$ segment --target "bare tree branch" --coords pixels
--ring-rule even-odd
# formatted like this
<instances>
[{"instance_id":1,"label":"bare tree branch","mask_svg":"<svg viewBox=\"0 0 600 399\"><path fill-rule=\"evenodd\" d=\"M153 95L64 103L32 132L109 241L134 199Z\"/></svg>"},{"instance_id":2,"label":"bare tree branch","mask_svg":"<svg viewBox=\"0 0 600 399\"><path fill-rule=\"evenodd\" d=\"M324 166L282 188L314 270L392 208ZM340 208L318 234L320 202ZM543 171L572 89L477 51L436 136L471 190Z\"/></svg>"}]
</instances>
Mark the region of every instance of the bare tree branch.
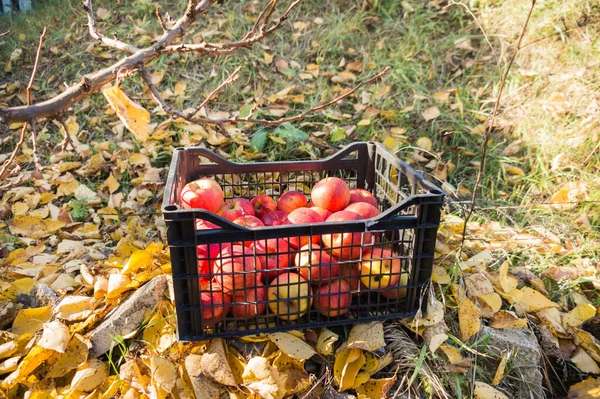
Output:
<instances>
[{"instance_id":1,"label":"bare tree branch","mask_svg":"<svg viewBox=\"0 0 600 399\"><path fill-rule=\"evenodd\" d=\"M82 3L84 9L87 14L88 24L90 34L94 39L98 40L108 46L127 52L131 54L135 53L140 50L135 46L126 43L122 41L115 38L112 39L105 36L99 32L96 25L97 23L96 18L93 11L92 0L83 0Z\"/></svg>"},{"instance_id":2,"label":"bare tree branch","mask_svg":"<svg viewBox=\"0 0 600 399\"><path fill-rule=\"evenodd\" d=\"M0 37L2 37L9 34L10 32L10 30L8 30L2 33L0 33Z\"/></svg>"}]
</instances>

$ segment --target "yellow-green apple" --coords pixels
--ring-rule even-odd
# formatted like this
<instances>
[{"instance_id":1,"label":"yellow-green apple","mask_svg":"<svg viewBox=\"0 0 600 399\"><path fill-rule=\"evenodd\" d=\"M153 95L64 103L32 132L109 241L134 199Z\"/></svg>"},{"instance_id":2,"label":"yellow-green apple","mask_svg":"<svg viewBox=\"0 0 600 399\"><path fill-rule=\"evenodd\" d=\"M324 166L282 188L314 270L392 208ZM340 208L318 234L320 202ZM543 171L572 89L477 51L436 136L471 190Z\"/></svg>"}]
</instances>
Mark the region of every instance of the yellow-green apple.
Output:
<instances>
[{"instance_id":1,"label":"yellow-green apple","mask_svg":"<svg viewBox=\"0 0 600 399\"><path fill-rule=\"evenodd\" d=\"M180 195L182 206L187 209L194 208L204 209L216 213L223 203L223 193L222 189L218 183L212 179L208 178L203 178L186 184L182 190Z\"/></svg>"},{"instance_id":2,"label":"yellow-green apple","mask_svg":"<svg viewBox=\"0 0 600 399\"><path fill-rule=\"evenodd\" d=\"M269 309L283 320L295 320L304 315L308 310L312 303L312 292L309 282L297 273L285 273L276 277L270 284L268 291Z\"/></svg>"},{"instance_id":3,"label":"yellow-green apple","mask_svg":"<svg viewBox=\"0 0 600 399\"><path fill-rule=\"evenodd\" d=\"M254 251L263 267L263 273L266 277L265 279L268 283L278 275L285 272L285 268L292 265L293 256L286 240L281 238L272 238L274 239L260 240L255 241L249 248Z\"/></svg>"},{"instance_id":4,"label":"yellow-green apple","mask_svg":"<svg viewBox=\"0 0 600 399\"><path fill-rule=\"evenodd\" d=\"M299 208L289 213L287 217L288 221L294 224L312 224L324 222L320 214L310 208ZM315 235L311 236L299 236L301 237L293 236L289 237L288 241L291 247L298 248L307 244L312 241L314 243L318 243L321 238L319 235Z\"/></svg>"},{"instance_id":5,"label":"yellow-green apple","mask_svg":"<svg viewBox=\"0 0 600 399\"><path fill-rule=\"evenodd\" d=\"M322 240L325 247L330 248L333 255L341 260L359 259L361 257L362 249L361 245L364 243L371 243L372 233L368 232L363 233L359 232L355 232L353 233L342 233L326 234L322 236ZM351 211L340 211L331 215L325 222L337 222L361 220L361 216Z\"/></svg>"},{"instance_id":6,"label":"yellow-green apple","mask_svg":"<svg viewBox=\"0 0 600 399\"><path fill-rule=\"evenodd\" d=\"M315 298L313 306L318 312L327 317L334 317L342 315L348 312L353 297L349 291L350 287L347 281L343 279L336 279L315 289Z\"/></svg>"},{"instance_id":7,"label":"yellow-green apple","mask_svg":"<svg viewBox=\"0 0 600 399\"><path fill-rule=\"evenodd\" d=\"M211 326L222 320L225 315L229 312L230 307L231 297L223 292L219 287L209 281L202 281L199 283L200 291L200 301L202 309L202 314L204 325Z\"/></svg>"},{"instance_id":8,"label":"yellow-green apple","mask_svg":"<svg viewBox=\"0 0 600 399\"><path fill-rule=\"evenodd\" d=\"M370 204L377 208L378 205L377 200L373 194L368 191L364 189L357 188L350 190L350 199L349 204L361 202L369 203Z\"/></svg>"},{"instance_id":9,"label":"yellow-green apple","mask_svg":"<svg viewBox=\"0 0 600 399\"><path fill-rule=\"evenodd\" d=\"M262 282L257 282L256 286L245 291L243 294L237 295L233 298L231 308L233 316L239 319L243 319L255 317L255 316L264 314L266 310L267 288Z\"/></svg>"},{"instance_id":10,"label":"yellow-green apple","mask_svg":"<svg viewBox=\"0 0 600 399\"><path fill-rule=\"evenodd\" d=\"M361 265L361 281L368 289L377 289L397 285L400 278L401 268L401 259L388 248L377 247L372 249L370 253L363 255L363 259Z\"/></svg>"},{"instance_id":11,"label":"yellow-green apple","mask_svg":"<svg viewBox=\"0 0 600 399\"><path fill-rule=\"evenodd\" d=\"M307 199L305 195L298 191L288 191L281 196L277 202L277 209L285 212L289 213L298 208L306 207L307 203Z\"/></svg>"},{"instance_id":12,"label":"yellow-green apple","mask_svg":"<svg viewBox=\"0 0 600 399\"><path fill-rule=\"evenodd\" d=\"M386 289L382 289L379 293L383 296L390 299L394 300L398 300L403 299L406 297L407 290L405 286L409 284L408 283L409 273L403 270L400 276L399 282L397 285L388 287Z\"/></svg>"},{"instance_id":13,"label":"yellow-green apple","mask_svg":"<svg viewBox=\"0 0 600 399\"><path fill-rule=\"evenodd\" d=\"M311 200L314 205L328 210L332 212L336 212L345 208L349 202L350 198L350 189L345 181L336 177L328 177L318 182L313 188L311 192Z\"/></svg>"},{"instance_id":14,"label":"yellow-green apple","mask_svg":"<svg viewBox=\"0 0 600 399\"><path fill-rule=\"evenodd\" d=\"M295 258L295 265L299 268L298 273L313 285L317 285L325 283L332 278L339 276L339 264L336 259L332 257L323 249L318 245L314 243L310 243L301 247Z\"/></svg>"},{"instance_id":15,"label":"yellow-green apple","mask_svg":"<svg viewBox=\"0 0 600 399\"><path fill-rule=\"evenodd\" d=\"M217 257L213 267L213 271L216 283L221 287L224 292L236 296L248 289L255 286L260 277L260 272L263 268L259 260L254 256L253 251L240 245L235 245L223 249Z\"/></svg>"},{"instance_id":16,"label":"yellow-green apple","mask_svg":"<svg viewBox=\"0 0 600 399\"><path fill-rule=\"evenodd\" d=\"M225 201L219 210L217 214L228 220L233 221L240 217L245 216L254 216L255 214L254 207L251 202L246 199L242 198L233 198Z\"/></svg>"},{"instance_id":17,"label":"yellow-green apple","mask_svg":"<svg viewBox=\"0 0 600 399\"><path fill-rule=\"evenodd\" d=\"M264 215L261 219L266 226L277 226L287 224L291 224L287 219L288 213L283 211L275 210Z\"/></svg>"},{"instance_id":18,"label":"yellow-green apple","mask_svg":"<svg viewBox=\"0 0 600 399\"><path fill-rule=\"evenodd\" d=\"M364 202L357 202L348 205L344 210L354 212L360 216L364 219L369 219L374 217L380 214L379 210L371 204Z\"/></svg>"},{"instance_id":19,"label":"yellow-green apple","mask_svg":"<svg viewBox=\"0 0 600 399\"><path fill-rule=\"evenodd\" d=\"M270 196L266 194L262 194L252 198L251 203L254 208L254 213L258 218L262 219L264 215L277 209L277 205L275 200Z\"/></svg>"},{"instance_id":20,"label":"yellow-green apple","mask_svg":"<svg viewBox=\"0 0 600 399\"><path fill-rule=\"evenodd\" d=\"M324 222L328 217L331 216L332 212L323 208L317 207L318 206L316 206L309 207L309 208L320 214Z\"/></svg>"}]
</instances>

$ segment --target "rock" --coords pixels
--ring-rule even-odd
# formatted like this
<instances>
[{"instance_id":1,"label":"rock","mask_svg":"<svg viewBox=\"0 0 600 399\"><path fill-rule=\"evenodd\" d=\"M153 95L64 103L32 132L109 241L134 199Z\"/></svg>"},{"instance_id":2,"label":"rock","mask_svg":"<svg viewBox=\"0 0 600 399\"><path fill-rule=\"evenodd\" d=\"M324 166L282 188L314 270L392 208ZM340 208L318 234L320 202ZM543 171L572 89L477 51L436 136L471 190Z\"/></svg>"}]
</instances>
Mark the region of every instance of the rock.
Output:
<instances>
[{"instance_id":1,"label":"rock","mask_svg":"<svg viewBox=\"0 0 600 399\"><path fill-rule=\"evenodd\" d=\"M144 285L108 315L102 323L91 332L89 338L92 344L92 348L90 354L97 357L103 354L109 350L113 342L113 337L122 336L126 336L136 331L161 298L167 286L167 280L165 276L157 276Z\"/></svg>"},{"instance_id":2,"label":"rock","mask_svg":"<svg viewBox=\"0 0 600 399\"><path fill-rule=\"evenodd\" d=\"M37 283L31 290L28 294L18 294L16 299L18 303L22 304L24 308L33 308L49 306L55 306L59 302L59 298L52 288L47 285L42 283Z\"/></svg>"},{"instance_id":3,"label":"rock","mask_svg":"<svg viewBox=\"0 0 600 399\"><path fill-rule=\"evenodd\" d=\"M0 301L0 329L4 329L13 322L14 318L16 317L16 313L20 310L21 306L20 304L17 304L9 300Z\"/></svg>"},{"instance_id":4,"label":"rock","mask_svg":"<svg viewBox=\"0 0 600 399\"><path fill-rule=\"evenodd\" d=\"M480 350L485 351L489 354L500 357L503 351L510 351L513 357L513 365L518 368L520 374L519 383L515 380L512 381L515 387L512 399L542 399L546 398L543 387L543 378L541 362L542 360L542 351L538 343L536 336L528 329L495 329L484 325L481 330L481 334L489 334L489 340L485 348L479 348Z\"/></svg>"}]
</instances>

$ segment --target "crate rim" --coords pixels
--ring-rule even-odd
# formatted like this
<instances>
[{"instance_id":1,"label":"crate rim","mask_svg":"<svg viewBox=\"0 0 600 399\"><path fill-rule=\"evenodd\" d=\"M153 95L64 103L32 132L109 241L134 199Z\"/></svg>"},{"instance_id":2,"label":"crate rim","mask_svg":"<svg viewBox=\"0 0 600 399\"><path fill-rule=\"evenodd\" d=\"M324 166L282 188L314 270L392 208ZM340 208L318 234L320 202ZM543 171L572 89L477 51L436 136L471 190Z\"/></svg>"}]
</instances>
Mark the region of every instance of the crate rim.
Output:
<instances>
[{"instance_id":1,"label":"crate rim","mask_svg":"<svg viewBox=\"0 0 600 399\"><path fill-rule=\"evenodd\" d=\"M358 221L342 222L346 225L357 225L362 223L366 228L375 224L379 221L388 217L402 209L420 202L423 198L430 204L443 202L446 193L426 179L421 172L417 171L392 153L380 143L368 141L352 143L345 146L335 153L325 158L316 161L321 162L332 161L339 157L352 152L366 145L371 148L377 148L393 156L393 164L404 172L408 172L420 186L426 189L426 193L412 195L374 218ZM242 231L252 231L252 229L237 225L228 220L221 217L215 213L199 208L183 208L179 205L170 203L170 195L163 196L162 208L163 216L169 219L181 219L182 216L191 212L197 213L207 220L227 229ZM252 164L259 164L267 166L282 164L302 165L308 162L316 162L312 160L241 163L227 160L209 149L201 147L175 147L166 184L168 191L164 194L169 194L173 186L179 158L179 153L192 150L207 154L224 164L236 166L242 166ZM268 226L264 227L275 231L291 227L289 224L280 226ZM307 226L303 224L294 226Z\"/></svg>"}]
</instances>

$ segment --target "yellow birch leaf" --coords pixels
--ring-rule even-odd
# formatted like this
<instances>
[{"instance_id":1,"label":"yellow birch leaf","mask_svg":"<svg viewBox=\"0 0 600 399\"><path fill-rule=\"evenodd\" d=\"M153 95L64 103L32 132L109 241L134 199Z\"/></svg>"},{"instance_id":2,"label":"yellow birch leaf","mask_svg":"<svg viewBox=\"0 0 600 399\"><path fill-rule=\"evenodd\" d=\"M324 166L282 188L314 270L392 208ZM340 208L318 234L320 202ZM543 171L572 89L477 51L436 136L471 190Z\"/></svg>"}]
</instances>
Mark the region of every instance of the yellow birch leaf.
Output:
<instances>
[{"instance_id":1,"label":"yellow birch leaf","mask_svg":"<svg viewBox=\"0 0 600 399\"><path fill-rule=\"evenodd\" d=\"M540 292L529 287L525 287L521 289L515 289L508 294L508 298L518 310L524 313L535 312L542 309L550 307L559 307L559 305L553 302Z\"/></svg>"},{"instance_id":2,"label":"yellow birch leaf","mask_svg":"<svg viewBox=\"0 0 600 399\"><path fill-rule=\"evenodd\" d=\"M387 393L394 383L397 377L391 377L393 378L381 379L372 379L368 381L356 389L358 395L358 399L383 399L387 397Z\"/></svg>"},{"instance_id":3,"label":"yellow birch leaf","mask_svg":"<svg viewBox=\"0 0 600 399\"><path fill-rule=\"evenodd\" d=\"M42 238L55 232L64 227L65 223L60 221L43 219L39 217L23 215L19 215L14 217L9 227L10 232L15 235L19 235L31 238Z\"/></svg>"},{"instance_id":4,"label":"yellow birch leaf","mask_svg":"<svg viewBox=\"0 0 600 399\"><path fill-rule=\"evenodd\" d=\"M55 314L57 318L69 321L78 321L83 320L90 316L94 309L94 298L80 295L71 295L63 298L54 310Z\"/></svg>"},{"instance_id":5,"label":"yellow birch leaf","mask_svg":"<svg viewBox=\"0 0 600 399\"><path fill-rule=\"evenodd\" d=\"M39 340L38 345L44 348L52 350L63 354L70 340L69 327L58 321L54 321L49 323L44 323L44 327L41 339Z\"/></svg>"},{"instance_id":6,"label":"yellow birch leaf","mask_svg":"<svg viewBox=\"0 0 600 399\"><path fill-rule=\"evenodd\" d=\"M119 298L122 294L130 289L131 279L127 276L120 274L111 274L108 280L108 284L107 299Z\"/></svg>"},{"instance_id":7,"label":"yellow birch leaf","mask_svg":"<svg viewBox=\"0 0 600 399\"><path fill-rule=\"evenodd\" d=\"M458 311L460 329L463 342L467 341L475 334L479 332L481 325L481 318L480 311L472 301L468 299L464 299L461 303L459 307L459 313Z\"/></svg>"},{"instance_id":8,"label":"yellow birch leaf","mask_svg":"<svg viewBox=\"0 0 600 399\"><path fill-rule=\"evenodd\" d=\"M490 326L497 329L512 328L524 328L528 325L527 319L523 318L518 318L518 316L512 312L503 310L501 310L494 315L490 321Z\"/></svg>"},{"instance_id":9,"label":"yellow birch leaf","mask_svg":"<svg viewBox=\"0 0 600 399\"><path fill-rule=\"evenodd\" d=\"M347 344L347 349L360 349L372 352L384 347L385 345L383 326L382 322L369 322L371 323L366 323L354 325L351 330L348 337Z\"/></svg>"},{"instance_id":10,"label":"yellow birch leaf","mask_svg":"<svg viewBox=\"0 0 600 399\"><path fill-rule=\"evenodd\" d=\"M111 173L104 183L108 189L110 194L111 194L117 191L120 186L120 184L117 180L112 173Z\"/></svg>"},{"instance_id":11,"label":"yellow birch leaf","mask_svg":"<svg viewBox=\"0 0 600 399\"><path fill-rule=\"evenodd\" d=\"M127 128L138 141L143 142L147 140L149 133L150 113L145 109L133 101L116 85L107 88L103 90L103 94L120 119Z\"/></svg>"},{"instance_id":12,"label":"yellow birch leaf","mask_svg":"<svg viewBox=\"0 0 600 399\"><path fill-rule=\"evenodd\" d=\"M300 360L307 360L316 354L315 350L303 340L287 332L278 332L276 333L268 334L270 340L277 345L278 348L292 358Z\"/></svg>"},{"instance_id":13,"label":"yellow birch leaf","mask_svg":"<svg viewBox=\"0 0 600 399\"><path fill-rule=\"evenodd\" d=\"M6 359L3 363L2 361L0 364L0 375L3 375L14 371L17 369L21 356L17 356Z\"/></svg>"},{"instance_id":14,"label":"yellow birch leaf","mask_svg":"<svg viewBox=\"0 0 600 399\"><path fill-rule=\"evenodd\" d=\"M64 376L70 371L80 366L86 362L91 345L90 342L79 334L74 334L74 335L69 342L63 354L56 354L52 357L55 359L47 375L48 378L56 378Z\"/></svg>"},{"instance_id":15,"label":"yellow birch leaf","mask_svg":"<svg viewBox=\"0 0 600 399\"><path fill-rule=\"evenodd\" d=\"M367 372L373 372L378 368L379 364L379 360L377 356L370 352L365 352L367 353L364 353L366 359L365 364L362 369Z\"/></svg>"},{"instance_id":16,"label":"yellow birch leaf","mask_svg":"<svg viewBox=\"0 0 600 399\"><path fill-rule=\"evenodd\" d=\"M432 148L432 140L425 136L423 136L416 140L415 145L419 148L427 152L431 152Z\"/></svg>"},{"instance_id":17,"label":"yellow birch leaf","mask_svg":"<svg viewBox=\"0 0 600 399\"><path fill-rule=\"evenodd\" d=\"M23 309L18 312L13 323L11 332L18 335L22 335L28 333L34 333L43 327L43 323L48 322L52 316L52 306L46 306L46 307Z\"/></svg>"},{"instance_id":18,"label":"yellow birch leaf","mask_svg":"<svg viewBox=\"0 0 600 399\"><path fill-rule=\"evenodd\" d=\"M149 269L152 264L153 260L153 256L145 250L138 250L132 254L124 268L122 269L121 273L124 274L134 273L141 269Z\"/></svg>"},{"instance_id":19,"label":"yellow birch leaf","mask_svg":"<svg viewBox=\"0 0 600 399\"><path fill-rule=\"evenodd\" d=\"M573 335L574 339L574 343L579 346L586 350L587 352L595 361L600 362L600 342L593 336L589 333L580 329L574 327L570 327L569 330Z\"/></svg>"},{"instance_id":20,"label":"yellow birch leaf","mask_svg":"<svg viewBox=\"0 0 600 399\"><path fill-rule=\"evenodd\" d=\"M350 388L352 389L356 389L365 383L370 379L371 375L371 373L367 372L359 372L356 376L354 383Z\"/></svg>"},{"instance_id":21,"label":"yellow birch leaf","mask_svg":"<svg viewBox=\"0 0 600 399\"><path fill-rule=\"evenodd\" d=\"M212 340L207 350L207 352L202 355L200 362L200 368L203 374L220 384L224 385L233 386L237 385L236 381L230 366L229 365L224 340L220 338Z\"/></svg>"},{"instance_id":22,"label":"yellow birch leaf","mask_svg":"<svg viewBox=\"0 0 600 399\"><path fill-rule=\"evenodd\" d=\"M589 377L585 380L575 384L569 388L567 399L589 399L600 398L600 378Z\"/></svg>"},{"instance_id":23,"label":"yellow birch leaf","mask_svg":"<svg viewBox=\"0 0 600 399\"><path fill-rule=\"evenodd\" d=\"M561 338L569 338L569 335L564 327L560 310L556 308L546 308L540 310L536 312L536 316L548 327L553 334Z\"/></svg>"},{"instance_id":24,"label":"yellow birch leaf","mask_svg":"<svg viewBox=\"0 0 600 399\"><path fill-rule=\"evenodd\" d=\"M342 375L343 370L347 363L354 360L359 357L359 350L344 349L340 351L336 354L334 365L334 369L333 371L335 380L338 385L341 383ZM349 358L351 354L353 356L350 360Z\"/></svg>"},{"instance_id":25,"label":"yellow birch leaf","mask_svg":"<svg viewBox=\"0 0 600 399\"><path fill-rule=\"evenodd\" d=\"M514 277L508 275L509 264L507 260L499 267L499 282L502 289L505 293L509 293L517 288L518 282Z\"/></svg>"},{"instance_id":26,"label":"yellow birch leaf","mask_svg":"<svg viewBox=\"0 0 600 399\"><path fill-rule=\"evenodd\" d=\"M508 358L506 354L503 354L500 362L498 366L495 374L491 384L492 386L496 386L500 384L500 383L503 379L507 361Z\"/></svg>"},{"instance_id":27,"label":"yellow birch leaf","mask_svg":"<svg viewBox=\"0 0 600 399\"><path fill-rule=\"evenodd\" d=\"M458 349L444 344L443 343L440 347L440 348L444 353L450 362L452 364L456 364L462 362L463 358Z\"/></svg>"},{"instance_id":28,"label":"yellow birch leaf","mask_svg":"<svg viewBox=\"0 0 600 399\"><path fill-rule=\"evenodd\" d=\"M571 356L571 360L577 367L581 372L591 374L600 374L600 368L596 362L585 350L580 347L579 346Z\"/></svg>"},{"instance_id":29,"label":"yellow birch leaf","mask_svg":"<svg viewBox=\"0 0 600 399\"><path fill-rule=\"evenodd\" d=\"M76 391L91 392L103 382L108 376L108 365L97 359L89 359L88 361L79 367L75 373L71 382L70 390L71 392Z\"/></svg>"},{"instance_id":30,"label":"yellow birch leaf","mask_svg":"<svg viewBox=\"0 0 600 399\"><path fill-rule=\"evenodd\" d=\"M171 392L175 385L178 376L177 369L174 364L170 361L164 358L156 357L152 357L150 360L150 369L153 383L157 388L161 388L167 392Z\"/></svg>"},{"instance_id":31,"label":"yellow birch leaf","mask_svg":"<svg viewBox=\"0 0 600 399\"><path fill-rule=\"evenodd\" d=\"M322 328L319 334L316 345L316 349L318 353L325 356L330 355L333 351L333 347L335 343L339 338L339 336L333 332L326 328Z\"/></svg>"},{"instance_id":32,"label":"yellow birch leaf","mask_svg":"<svg viewBox=\"0 0 600 399\"><path fill-rule=\"evenodd\" d=\"M229 347L227 355L228 359L228 362L230 366L236 382L239 384L243 384L243 374L247 363L245 359L235 348ZM277 358L274 362L274 366L279 370L282 370L275 365ZM281 352L280 352L282 356L287 356Z\"/></svg>"},{"instance_id":33,"label":"yellow birch leaf","mask_svg":"<svg viewBox=\"0 0 600 399\"><path fill-rule=\"evenodd\" d=\"M434 266L432 274L432 281L438 284L444 285L447 284L451 283L451 278L447 271L445 267L439 266Z\"/></svg>"},{"instance_id":34,"label":"yellow birch leaf","mask_svg":"<svg viewBox=\"0 0 600 399\"><path fill-rule=\"evenodd\" d=\"M485 383L476 380L473 394L475 399L509 399L505 394L493 387Z\"/></svg>"},{"instance_id":35,"label":"yellow birch leaf","mask_svg":"<svg viewBox=\"0 0 600 399\"><path fill-rule=\"evenodd\" d=\"M20 382L29 376L55 352L37 345L36 344L23 359L16 370L7 377L2 382L0 386L5 389L11 388L11 387Z\"/></svg>"},{"instance_id":36,"label":"yellow birch leaf","mask_svg":"<svg viewBox=\"0 0 600 399\"><path fill-rule=\"evenodd\" d=\"M500 296L495 292L493 292L488 294L479 296L478 298L482 300L484 302L491 308L494 313L498 312L501 309L502 305L502 300Z\"/></svg>"},{"instance_id":37,"label":"yellow birch leaf","mask_svg":"<svg viewBox=\"0 0 600 399\"><path fill-rule=\"evenodd\" d=\"M423 110L425 111L422 112L422 117L426 120L424 121L429 121L436 118L441 114L439 109L435 106Z\"/></svg>"},{"instance_id":38,"label":"yellow birch leaf","mask_svg":"<svg viewBox=\"0 0 600 399\"><path fill-rule=\"evenodd\" d=\"M581 303L569 312L563 317L563 324L566 329L570 326L577 327L579 326L596 315L596 308L592 304L586 303Z\"/></svg>"},{"instance_id":39,"label":"yellow birch leaf","mask_svg":"<svg viewBox=\"0 0 600 399\"><path fill-rule=\"evenodd\" d=\"M346 390L351 388L354 384L357 376L360 370L366 362L366 359L361 349L350 349L351 352L347 358L347 362L344 366L341 373L341 378L339 386L339 391L342 392Z\"/></svg>"},{"instance_id":40,"label":"yellow birch leaf","mask_svg":"<svg viewBox=\"0 0 600 399\"><path fill-rule=\"evenodd\" d=\"M525 174L524 170L518 167L510 165L504 165L503 163L502 167L506 173L516 176L525 176Z\"/></svg>"}]
</instances>

